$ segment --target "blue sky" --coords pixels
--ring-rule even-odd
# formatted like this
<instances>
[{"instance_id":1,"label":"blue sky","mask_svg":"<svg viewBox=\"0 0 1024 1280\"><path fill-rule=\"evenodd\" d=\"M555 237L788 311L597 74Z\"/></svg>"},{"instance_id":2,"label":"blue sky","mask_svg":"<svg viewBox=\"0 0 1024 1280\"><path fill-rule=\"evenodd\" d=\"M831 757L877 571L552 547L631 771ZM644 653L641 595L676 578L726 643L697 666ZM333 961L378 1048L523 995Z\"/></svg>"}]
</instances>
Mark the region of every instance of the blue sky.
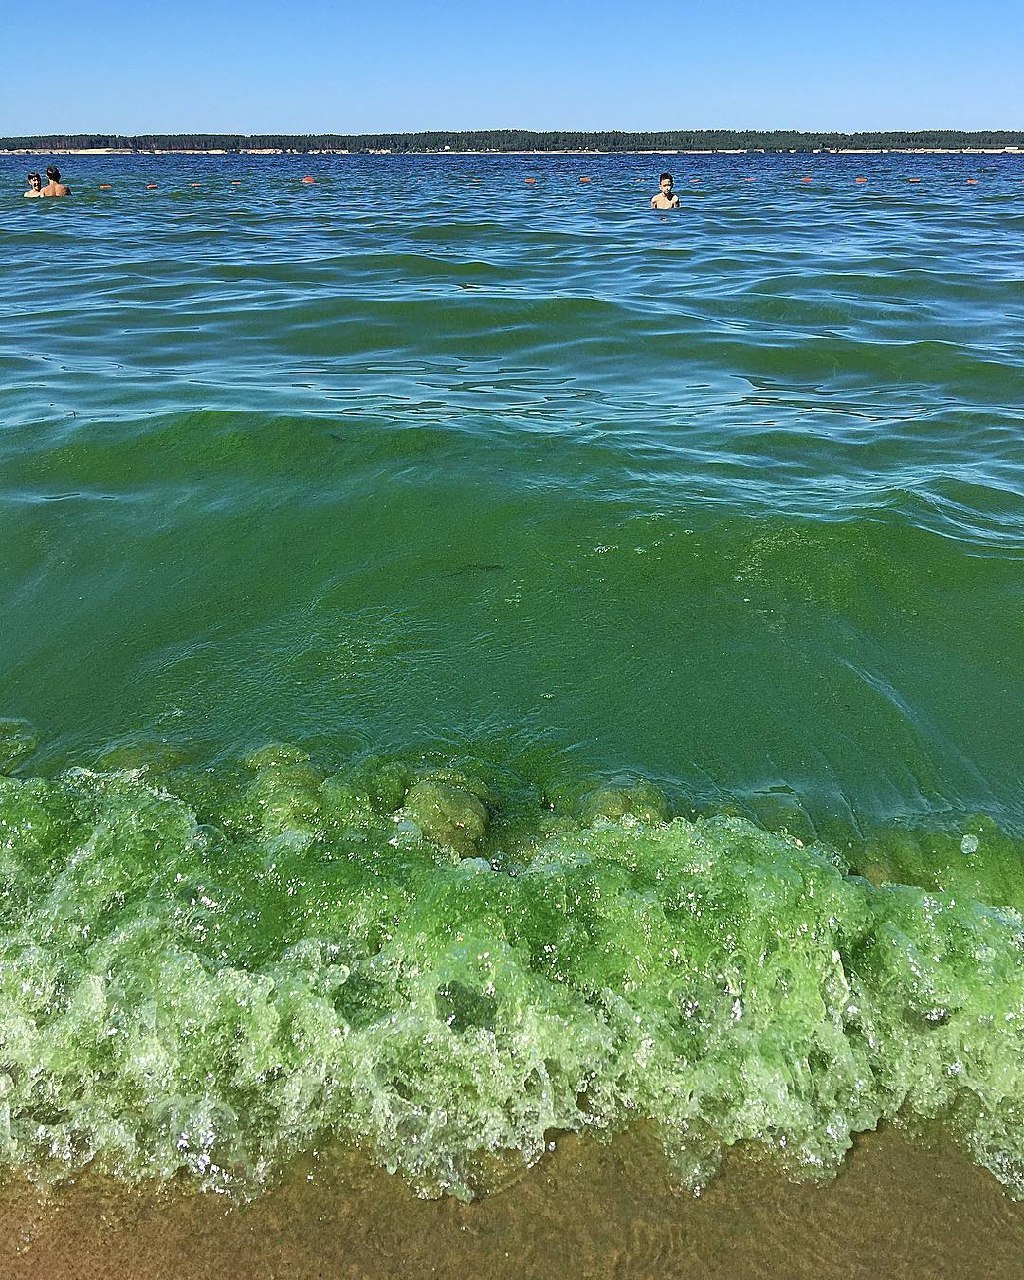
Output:
<instances>
[{"instance_id":1,"label":"blue sky","mask_svg":"<svg viewBox=\"0 0 1024 1280\"><path fill-rule=\"evenodd\" d=\"M383 5L315 0L181 1L161 6L123 0L50 0L9 6L0 26L9 61L0 91L0 134L161 131L317 132L514 127L538 129L785 128L840 130L900 128L1024 128L1019 52L1024 46L1023 0L904 0L863 0L858 4L819 0L720 0L715 7L686 0L527 0L499 5L488 0L384 0Z\"/></svg>"}]
</instances>

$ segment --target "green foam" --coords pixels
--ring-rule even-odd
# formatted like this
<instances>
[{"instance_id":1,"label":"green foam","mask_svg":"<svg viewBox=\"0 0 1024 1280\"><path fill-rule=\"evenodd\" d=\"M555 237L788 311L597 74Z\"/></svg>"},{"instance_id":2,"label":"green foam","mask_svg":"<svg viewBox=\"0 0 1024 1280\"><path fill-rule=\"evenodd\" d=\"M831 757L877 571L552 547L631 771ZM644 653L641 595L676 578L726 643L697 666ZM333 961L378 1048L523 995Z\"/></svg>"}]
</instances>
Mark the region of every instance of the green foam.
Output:
<instances>
[{"instance_id":1,"label":"green foam","mask_svg":"<svg viewBox=\"0 0 1024 1280\"><path fill-rule=\"evenodd\" d=\"M497 1170L538 1160L554 1130L614 1130L638 1118L653 1124L688 1185L702 1187L731 1143L759 1143L788 1168L818 1176L837 1167L855 1134L885 1121L940 1120L1015 1195L1024 1195L1024 926L1018 910L1020 846L979 821L962 837L899 833L859 851L864 877L835 851L762 830L740 817L672 818L650 784L555 788L408 761L373 759L329 776L301 750L277 747L220 772L73 771L56 778L0 779L0 1160L36 1178L56 1177L92 1162L128 1180L189 1173L204 1187L252 1192L326 1131L368 1148L425 1194L475 1195L493 1184ZM899 882L917 857L918 884Z\"/></svg>"}]
</instances>

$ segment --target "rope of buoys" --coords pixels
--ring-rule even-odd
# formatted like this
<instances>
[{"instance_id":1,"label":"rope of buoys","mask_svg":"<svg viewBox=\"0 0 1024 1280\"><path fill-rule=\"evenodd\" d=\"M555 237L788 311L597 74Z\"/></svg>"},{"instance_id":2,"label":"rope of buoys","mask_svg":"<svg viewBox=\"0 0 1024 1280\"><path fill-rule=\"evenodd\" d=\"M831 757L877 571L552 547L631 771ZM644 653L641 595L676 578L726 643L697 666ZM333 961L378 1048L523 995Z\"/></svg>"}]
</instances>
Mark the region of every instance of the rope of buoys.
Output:
<instances>
[{"instance_id":1,"label":"rope of buoys","mask_svg":"<svg viewBox=\"0 0 1024 1280\"><path fill-rule=\"evenodd\" d=\"M318 179L311 175L304 175L300 182L305 185L315 185ZM854 178L855 184L868 184L870 180L867 176L859 175ZM113 190L113 183L98 183L98 190L105 191ZM578 181L583 184L592 183L593 177L586 175L578 175ZM975 177L968 177L964 179L965 185L979 185L980 180ZM523 179L525 184L534 185L539 181L536 176L528 176ZM801 184L810 184L814 181L812 175L805 175L800 178ZM692 184L702 184L704 180L699 176L691 176L688 181ZM921 184L922 178L915 176L906 178L909 184ZM756 176L746 175L742 180L752 184L758 180ZM147 183L145 189L151 191L158 190L158 183ZM241 179L231 179L231 186L244 185ZM202 183L192 182L188 185L193 189L201 189ZM474 176L469 179L472 183L481 183L482 179ZM636 178L636 182L644 182L643 178ZM1024 176L1017 180L1024 183Z\"/></svg>"}]
</instances>

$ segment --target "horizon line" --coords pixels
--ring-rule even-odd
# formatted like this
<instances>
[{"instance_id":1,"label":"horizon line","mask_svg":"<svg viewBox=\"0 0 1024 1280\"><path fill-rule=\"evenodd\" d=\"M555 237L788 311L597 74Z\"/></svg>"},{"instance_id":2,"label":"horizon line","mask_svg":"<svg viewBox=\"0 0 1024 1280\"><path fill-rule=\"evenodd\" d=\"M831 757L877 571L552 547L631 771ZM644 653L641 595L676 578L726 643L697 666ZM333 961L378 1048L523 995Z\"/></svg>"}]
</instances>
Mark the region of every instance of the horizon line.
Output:
<instances>
[{"instance_id":1,"label":"horizon line","mask_svg":"<svg viewBox=\"0 0 1024 1280\"><path fill-rule=\"evenodd\" d=\"M16 138L33 141L59 137L75 137L90 136L129 139L145 137L226 137L247 138L272 136L284 138L314 138L413 137L469 134L488 135L511 134L535 136L566 134L579 136L618 135L623 137L661 135L729 135L752 134L760 136L791 135L823 137L851 137L893 134L914 135L956 134L962 136L1013 134L1024 137L1024 128L1005 127L964 128L945 126L908 128L904 126L850 129L791 127L720 127L716 126L626 129L618 127L575 128L559 126L528 128L510 126L401 129L365 129L357 131L327 130L289 130L263 129L246 132L230 128L176 129L144 129L133 132L105 129L61 129L30 133L13 132L2 136L4 141Z\"/></svg>"}]
</instances>

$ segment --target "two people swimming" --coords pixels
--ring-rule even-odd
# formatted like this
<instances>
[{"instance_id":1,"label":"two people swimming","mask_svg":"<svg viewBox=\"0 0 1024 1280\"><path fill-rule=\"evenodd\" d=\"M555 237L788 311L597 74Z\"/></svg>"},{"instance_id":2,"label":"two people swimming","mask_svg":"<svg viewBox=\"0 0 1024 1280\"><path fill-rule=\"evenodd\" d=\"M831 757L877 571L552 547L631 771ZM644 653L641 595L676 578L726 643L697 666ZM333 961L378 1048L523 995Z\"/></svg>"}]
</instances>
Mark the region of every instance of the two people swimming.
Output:
<instances>
[{"instance_id":1,"label":"two people swimming","mask_svg":"<svg viewBox=\"0 0 1024 1280\"><path fill-rule=\"evenodd\" d=\"M59 169L54 166L50 166L46 169L47 185L43 187L41 175L35 172L29 173L27 177L29 188L24 194L26 198L47 197L63 197L71 194L70 188L62 183Z\"/></svg>"},{"instance_id":2,"label":"two people swimming","mask_svg":"<svg viewBox=\"0 0 1024 1280\"><path fill-rule=\"evenodd\" d=\"M26 198L47 197L63 197L71 194L70 188L62 183L59 168L50 165L46 170L47 186L43 187L40 173L30 172L27 176L29 188L24 194ZM651 208L661 210L676 209L680 207L679 196L673 191L674 179L670 173L664 172L659 177L659 190L651 199Z\"/></svg>"}]
</instances>

